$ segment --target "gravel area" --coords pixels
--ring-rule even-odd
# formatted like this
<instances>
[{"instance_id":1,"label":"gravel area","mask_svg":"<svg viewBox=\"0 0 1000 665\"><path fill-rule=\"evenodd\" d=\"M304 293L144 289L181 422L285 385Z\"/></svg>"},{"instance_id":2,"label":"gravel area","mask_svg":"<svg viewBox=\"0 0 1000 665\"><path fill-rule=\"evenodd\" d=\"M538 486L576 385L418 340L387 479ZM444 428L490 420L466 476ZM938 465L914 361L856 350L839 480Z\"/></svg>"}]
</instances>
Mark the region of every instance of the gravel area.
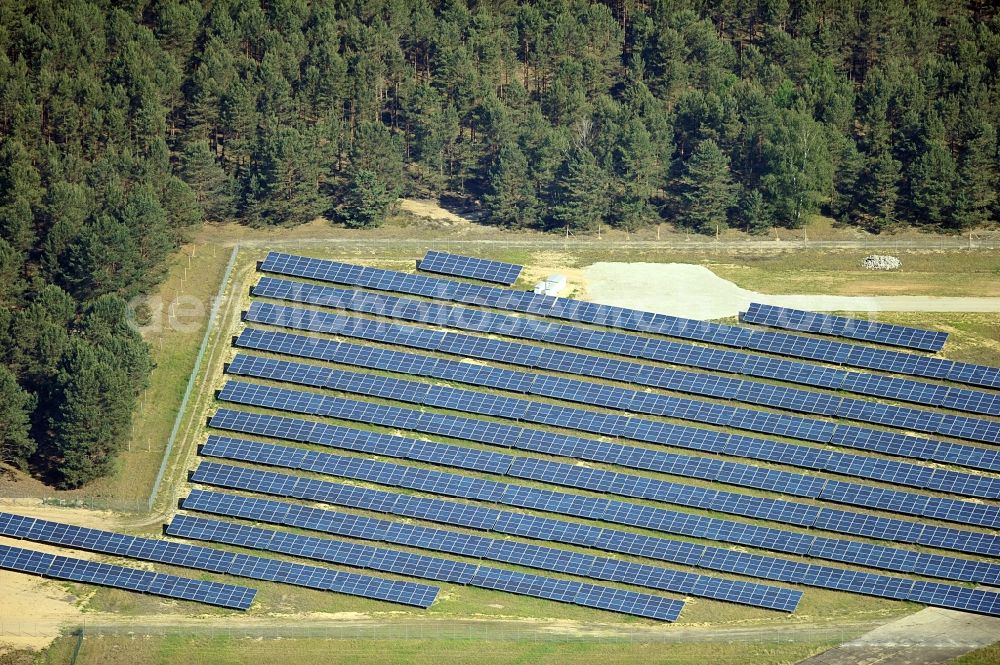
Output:
<instances>
[{"instance_id":1,"label":"gravel area","mask_svg":"<svg viewBox=\"0 0 1000 665\"><path fill-rule=\"evenodd\" d=\"M777 295L762 294L742 288L716 275L704 266L688 264L634 263L597 263L583 269L587 299L593 302L702 320L716 319L735 316L753 302L814 311L884 312L1000 312L1000 297L869 296Z\"/></svg>"}]
</instances>

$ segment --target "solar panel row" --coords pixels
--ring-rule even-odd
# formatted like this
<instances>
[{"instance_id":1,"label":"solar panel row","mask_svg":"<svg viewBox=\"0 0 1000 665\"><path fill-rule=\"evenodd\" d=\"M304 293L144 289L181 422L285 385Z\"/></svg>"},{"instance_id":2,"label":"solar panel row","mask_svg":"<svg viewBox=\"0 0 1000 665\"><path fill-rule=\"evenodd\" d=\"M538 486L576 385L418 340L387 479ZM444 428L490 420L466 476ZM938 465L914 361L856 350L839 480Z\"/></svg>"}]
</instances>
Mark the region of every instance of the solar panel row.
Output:
<instances>
[{"instance_id":1,"label":"solar panel row","mask_svg":"<svg viewBox=\"0 0 1000 665\"><path fill-rule=\"evenodd\" d=\"M841 337L932 352L940 351L948 337L947 333L897 325L830 315L751 302L746 312L741 313L740 317L743 322L761 325L769 327Z\"/></svg>"},{"instance_id":2,"label":"solar panel row","mask_svg":"<svg viewBox=\"0 0 1000 665\"><path fill-rule=\"evenodd\" d=\"M0 545L0 569L40 575L63 580L101 585L171 598L186 600L235 609L245 610L249 608L257 591L251 588L175 576L40 552L13 546Z\"/></svg>"},{"instance_id":3,"label":"solar panel row","mask_svg":"<svg viewBox=\"0 0 1000 665\"><path fill-rule=\"evenodd\" d=\"M572 437L469 418L431 414L353 400L337 400L338 410L325 415L351 421L384 425L526 451L636 467L706 480L779 491L784 493L929 517L940 515L956 520L996 522L996 507L907 493L720 461L680 455ZM223 410L212 419L213 427L342 447L349 441L353 449L385 455L395 448L437 463L505 474L517 458L479 450L474 458L467 448L423 442L407 448L414 440L382 436L375 441L351 435L351 429L325 424ZM643 478L644 495L715 510L732 509L729 504L742 508L740 513L783 522L801 513L804 504L776 499L763 500L732 492L714 491L708 497L687 485ZM634 486L633 475L604 473L606 480L618 489ZM576 468L576 477L585 472Z\"/></svg>"},{"instance_id":4,"label":"solar panel row","mask_svg":"<svg viewBox=\"0 0 1000 665\"><path fill-rule=\"evenodd\" d=\"M590 547L779 581L794 582L826 588L840 589L887 597L898 597L899 589L912 590L912 580L810 564L637 534L449 501L344 485L272 472L205 462L199 466L192 478L195 482L280 496L304 499L503 533ZM266 503L258 505L258 512L273 514L273 510ZM951 587L967 603L969 599L958 591L962 587ZM204 500L192 493L192 503L200 503ZM536 507L551 512L568 512L541 506ZM693 535L705 537L702 530ZM805 555L812 545L807 541Z\"/></svg>"},{"instance_id":5,"label":"solar panel row","mask_svg":"<svg viewBox=\"0 0 1000 665\"><path fill-rule=\"evenodd\" d=\"M1000 470L1000 450L925 439L882 430L876 430L812 419L745 409L535 373L521 372L409 353L275 331L246 328L234 342L240 347L370 368L449 380L630 411L731 427L917 459L927 459L989 470ZM419 337L402 330L409 327L338 316L349 321L349 328L339 326L336 334L374 341L406 345L408 340L420 339L418 347L459 355L533 367L543 365L537 348L466 335L444 334L434 350L427 331L419 330ZM883 413L896 407L881 405ZM941 414L918 412L931 417Z\"/></svg>"},{"instance_id":6,"label":"solar panel row","mask_svg":"<svg viewBox=\"0 0 1000 665\"><path fill-rule=\"evenodd\" d=\"M681 601L648 594L632 592L608 587L502 570L480 565L347 542L299 535L256 527L182 515L177 515L167 527L167 532L172 535L282 553L310 559L392 571L404 575L500 590L666 621L675 621L684 605Z\"/></svg>"},{"instance_id":7,"label":"solar panel row","mask_svg":"<svg viewBox=\"0 0 1000 665\"><path fill-rule=\"evenodd\" d=\"M991 535L983 541L984 534L932 526L914 530L914 523L824 508L817 513L814 506L783 500L769 499L722 491L705 491L688 485L636 478L625 475L547 462L540 469L554 471L546 482L575 487L588 487L638 498L652 498L658 501L799 525L803 519L821 524L832 520L834 531L846 529L845 533L881 538L910 538L909 542L918 542L961 551L989 553L996 542ZM519 458L512 456L418 440L387 434L283 417L220 409L212 419L211 426L221 429L386 456L531 479L540 476L537 462L515 464ZM783 541L773 529L765 529L752 542ZM536 452L551 453L550 449L526 443L520 448ZM830 490L834 501L845 488L835 482ZM697 466L690 465L690 478L704 478Z\"/></svg>"},{"instance_id":8,"label":"solar panel row","mask_svg":"<svg viewBox=\"0 0 1000 665\"><path fill-rule=\"evenodd\" d=\"M422 260L418 261L418 269L424 271L476 279L508 285L514 284L523 268L519 265L429 250Z\"/></svg>"},{"instance_id":9,"label":"solar panel row","mask_svg":"<svg viewBox=\"0 0 1000 665\"><path fill-rule=\"evenodd\" d=\"M423 405L559 427L610 436L753 459L918 487L936 489L975 497L994 498L1000 491L1000 479L824 450L820 448L789 444L611 414L594 412L375 375L363 374L240 354L227 369L231 374L276 380ZM367 402L354 403L331 396L235 382L231 391L224 388L221 399L232 400L252 391L255 405L355 420L351 412L369 407ZM930 510L949 520L993 526L1000 510L957 499L935 499ZM766 481L774 488L807 496L818 496L823 487L823 478L794 474L798 477L774 476ZM897 492L899 503L927 510L927 497ZM419 412L410 410L411 429L428 432ZM767 473L757 467L743 465L739 473ZM845 492L847 503L862 500ZM867 486L855 485L860 492L875 491ZM435 422L437 429L448 416L442 415ZM873 507L892 508L884 500ZM896 497L889 489L884 497ZM510 432L521 433L515 425ZM305 399L308 406L297 406ZM378 405L370 405L378 412Z\"/></svg>"},{"instance_id":10,"label":"solar panel row","mask_svg":"<svg viewBox=\"0 0 1000 665\"><path fill-rule=\"evenodd\" d=\"M634 504L606 499L596 500L553 490L537 490L514 484L401 465L321 453L224 437L211 437L202 450L203 455L270 465L418 489L451 496L498 502L519 506L540 506L543 510L559 512L577 506L582 515L570 510L568 514L633 524L652 529L801 554L808 553L808 538L803 534ZM668 494L648 491L657 484L620 482L606 488L604 492L726 513L853 535L915 543L968 552L996 555L1000 550L1000 540L989 534L934 526L828 508L710 490L688 491L691 486L675 485ZM599 488L609 474L527 458L522 465L511 464L505 473L472 458L466 467L484 472L583 489ZM389 457L435 462L435 448L414 445L412 454L401 446L377 453ZM361 451L371 450L360 436L343 447ZM374 446L386 443L384 439L376 439ZM320 445L339 445L337 440Z\"/></svg>"},{"instance_id":11,"label":"solar panel row","mask_svg":"<svg viewBox=\"0 0 1000 665\"><path fill-rule=\"evenodd\" d=\"M995 388L1000 387L1000 369L901 352L808 338L784 333L766 332L591 303L423 276L270 252L260 267L263 271L386 291L395 291L577 321L614 328L659 334L666 336L876 370L940 379Z\"/></svg>"},{"instance_id":12,"label":"solar panel row","mask_svg":"<svg viewBox=\"0 0 1000 665\"><path fill-rule=\"evenodd\" d=\"M802 564L782 558L736 551L724 548L637 534L509 511L474 506L437 498L419 497L380 490L322 482L322 495L314 491L304 498L319 498L325 503L452 525L592 548L725 572L736 573L778 581L789 581L792 576L791 568ZM906 573L913 573L956 581L992 584L1000 580L1000 566L991 563L851 541L817 536L811 537L801 549L810 557ZM195 510L211 510L220 503L235 511L237 506L246 514L267 515L267 520L292 514L324 515L321 509L293 507L288 512L270 505L268 500L194 490L183 506ZM213 484L213 480L233 489L251 489L256 492L281 495L281 474L207 463L207 468L199 472L205 484ZM306 493L304 485L297 493Z\"/></svg>"},{"instance_id":13,"label":"solar panel row","mask_svg":"<svg viewBox=\"0 0 1000 665\"><path fill-rule=\"evenodd\" d=\"M364 508L404 517L419 515L422 519L460 526L469 526L468 510L487 511L486 519L470 526L489 531L511 532L538 540L587 546L596 549L643 556L693 566L785 581L792 579L791 567L799 564L782 558L765 556L653 537L640 537L620 531L604 534L596 527L571 528L571 538L566 533L573 523L491 509L481 509L436 499L411 497L396 493L331 484L332 491L324 502L347 507ZM807 553L812 557L958 581L990 584L1000 579L1000 565L983 562L816 536ZM195 490L184 502L185 508L252 518L263 513L268 521L319 530L333 529L342 535L350 535L360 529L358 516L263 499ZM456 553L475 551L471 544L478 541L452 538L447 531L432 530L425 532L430 547L453 548ZM390 521L376 527L374 523L365 521L367 533L380 538L398 538Z\"/></svg>"},{"instance_id":14,"label":"solar panel row","mask_svg":"<svg viewBox=\"0 0 1000 665\"><path fill-rule=\"evenodd\" d=\"M713 371L779 380L787 382L991 415L1000 415L1000 394L924 382L904 378L848 371L783 359L749 354L633 335L582 328L571 325L382 294L336 288L263 276L253 290L254 295L478 332L484 332L583 349L652 360ZM795 397L786 408L808 412L838 408L840 397L786 388L788 396ZM964 439L976 434L963 421L946 418L933 426ZM300 318L312 323L312 312L290 312L280 325L295 327ZM733 399L743 399L754 394L736 390ZM780 407L780 400L770 400L762 403ZM638 365L646 370L677 371ZM852 414L854 419L864 418L864 412ZM828 403L815 403L820 399L834 400ZM916 427L921 420L910 418ZM903 412L889 412L895 417ZM760 387L758 382L744 381ZM855 400L845 399L847 405Z\"/></svg>"},{"instance_id":15,"label":"solar panel row","mask_svg":"<svg viewBox=\"0 0 1000 665\"><path fill-rule=\"evenodd\" d=\"M261 580L273 581L352 595L361 596L427 608L434 600L438 591L437 587L385 579L229 552L187 544L115 533L4 513L0 513L0 534L23 539L86 550Z\"/></svg>"},{"instance_id":16,"label":"solar panel row","mask_svg":"<svg viewBox=\"0 0 1000 665\"><path fill-rule=\"evenodd\" d=\"M402 523L273 501L223 494L201 492L183 501L185 509L282 525L366 540L383 542L585 577L738 603L790 612L797 606L802 594L793 590L690 573L553 548L428 527Z\"/></svg>"}]
</instances>

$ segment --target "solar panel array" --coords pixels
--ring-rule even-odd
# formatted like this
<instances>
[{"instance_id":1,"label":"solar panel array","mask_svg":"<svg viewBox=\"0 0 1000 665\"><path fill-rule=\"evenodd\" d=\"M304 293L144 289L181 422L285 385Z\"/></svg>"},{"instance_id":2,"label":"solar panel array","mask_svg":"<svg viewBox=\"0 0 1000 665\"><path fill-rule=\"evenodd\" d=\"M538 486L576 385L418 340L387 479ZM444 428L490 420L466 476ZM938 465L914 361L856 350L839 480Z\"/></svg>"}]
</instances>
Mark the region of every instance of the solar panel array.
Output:
<instances>
[{"instance_id":1,"label":"solar panel array","mask_svg":"<svg viewBox=\"0 0 1000 665\"><path fill-rule=\"evenodd\" d=\"M746 312L741 313L740 317L743 322L761 325L769 327L841 337L925 351L936 352L942 349L948 336L947 333L818 313L751 302Z\"/></svg>"},{"instance_id":2,"label":"solar panel array","mask_svg":"<svg viewBox=\"0 0 1000 665\"><path fill-rule=\"evenodd\" d=\"M423 259L419 261L418 268L424 271L470 278L507 285L514 284L522 270L522 266L514 264L429 250Z\"/></svg>"},{"instance_id":3,"label":"solar panel array","mask_svg":"<svg viewBox=\"0 0 1000 665\"><path fill-rule=\"evenodd\" d=\"M802 335L705 323L423 275L413 275L271 252L260 270L366 290L263 276L252 295L434 326L430 328L254 301L244 318L249 322L356 339L352 342L248 327L235 341L240 348L350 366L361 371L239 353L226 369L231 374L362 396L374 401L230 380L218 395L222 401L508 449L473 448L299 418L219 409L209 422L213 428L348 451L349 455L212 435L199 452L208 457L381 485L398 491L343 485L314 477L203 462L191 477L194 483L270 495L273 499L195 490L182 505L188 510L326 534L318 537L180 514L168 528L168 534L408 576L502 590L663 620L674 620L683 605L678 600L590 583L612 582L792 612L802 596L793 589L617 559L620 554L786 584L799 584L1000 615L1000 596L954 583L1000 584L1000 563L814 534L825 532L994 557L1000 555L1000 534L938 525L933 519L992 529L1000 525L1000 505L832 479L833 474L988 500L1000 497L1000 478L866 454L874 453L1000 472L1000 450L903 433L895 429L1000 444L1000 422L941 410L1000 416L1000 395L987 391L820 365L812 361L991 387L1000 386L1000 370ZM421 270L505 284L516 281L520 266L431 251L418 265ZM624 531L608 524L769 551L763 554ZM685 477L676 482L582 465L579 460ZM691 479L797 496L798 500L698 486ZM917 335L881 329L879 343L929 344ZM687 509L791 525L794 531L683 511ZM385 519L280 500L295 499L382 513ZM825 561L941 580L933 582L831 566ZM574 581L495 567L485 561L588 579ZM916 404L904 406L842 396L834 390ZM848 323L829 319L822 333L855 331ZM629 444L626 440L695 451L687 454ZM875 514L838 509L831 502L881 511ZM697 369L693 371L637 362L639 358ZM796 440L800 443L743 435L730 429ZM396 520L416 519L484 534ZM729 401L769 407L786 413L729 405ZM621 388L618 381L670 392ZM918 517L918 522L883 515L887 511ZM866 452L857 454L829 449L828 443ZM764 461L759 467L717 456ZM506 365L461 362L442 354ZM884 429L847 424L838 419L876 424ZM555 373L615 381L613 385ZM563 516L606 524L566 521ZM597 325L631 332L601 331Z\"/></svg>"},{"instance_id":4,"label":"solar panel array","mask_svg":"<svg viewBox=\"0 0 1000 665\"><path fill-rule=\"evenodd\" d=\"M810 469L991 498L997 496L1000 481L986 477L772 441L666 424L661 422L600 413L391 378L379 375L362 374L241 354L228 367L230 373L301 384L429 406L560 427L695 450L774 462ZM220 400L349 420L392 419L393 426L429 433L440 433L444 426L455 436L495 444L498 430L503 432L504 445L510 446L509 437L525 435L524 428L454 417L343 399L328 395L285 389L231 380L221 391ZM1000 524L1000 509L957 499L930 498L908 493L882 495L880 505L894 495L897 503L946 520L989 526ZM767 470L743 464L739 467L705 469L716 476L736 473L742 476L757 475L767 488L803 496L818 497L825 487L825 478L795 474L766 476ZM870 491L867 487L843 483L845 503L867 501L853 494L853 490ZM604 448L600 442L590 441L602 456L598 461L608 461L606 451L621 454L611 446ZM463 436L465 427L486 432L477 436ZM698 459L681 460L664 458L655 461L699 463Z\"/></svg>"},{"instance_id":5,"label":"solar panel array","mask_svg":"<svg viewBox=\"0 0 1000 665\"><path fill-rule=\"evenodd\" d=\"M363 452L371 452L378 446L385 445L378 455L464 467L486 473L661 502L774 521L846 534L917 543L979 554L1000 555L1000 543L995 535L935 526L827 508L673 484L671 489L648 478L629 484L616 474L526 458L470 453L464 456L421 442L393 447L398 441L376 437L369 443L362 433L343 444L335 439L318 443ZM683 535L711 534L712 539L797 554L808 553L808 538L799 533L714 518L699 525L700 531L691 534L686 529L699 520L687 513L605 499L598 502L549 489L531 489L524 486L397 464L319 453L305 454L299 449L223 437L211 437L201 452L205 455L406 487L417 490L520 506L541 506L543 510L560 512L559 506L581 505L585 516ZM262 424L279 429L288 423L270 421Z\"/></svg>"},{"instance_id":6,"label":"solar panel array","mask_svg":"<svg viewBox=\"0 0 1000 665\"><path fill-rule=\"evenodd\" d=\"M601 549L774 580L890 598L903 599L991 614L1000 613L1000 593L978 592L955 585L935 584L937 598L931 597L923 583L908 579L805 563L671 540L472 505L337 484L303 477L203 462L191 478L194 482L285 497L311 500L507 534ZM583 505L585 497L578 497L576 512L570 503L543 502L537 506L528 502L527 507L593 518ZM881 559L878 548L867 550L865 544L857 543L857 547L840 560L862 559L863 565L871 565L867 558ZM270 502L251 498L242 508L230 508L247 515L247 509L271 515ZM194 509L219 503L232 505L233 498L211 500L194 492L189 499ZM305 511L305 521L318 520L310 508L289 508L289 511ZM915 557L895 560L901 565L913 564ZM830 539L819 538L816 544L821 550ZM703 527L692 535L707 538ZM692 523L704 518L688 515Z\"/></svg>"},{"instance_id":7,"label":"solar panel array","mask_svg":"<svg viewBox=\"0 0 1000 665\"><path fill-rule=\"evenodd\" d=\"M675 621L684 605L681 601L649 594L632 592L610 587L516 572L480 565L347 542L299 535L256 527L181 515L177 515L166 530L172 535L279 552L305 558L388 570L404 575L510 592L666 621ZM664 574L659 580L665 585L673 583Z\"/></svg>"},{"instance_id":8,"label":"solar panel array","mask_svg":"<svg viewBox=\"0 0 1000 665\"><path fill-rule=\"evenodd\" d=\"M267 558L252 556L175 542L127 535L0 512L0 535L68 547L254 579L278 582L333 592L365 597L428 608L439 592L437 587L350 573ZM232 596L249 606L253 593L241 596L234 590ZM251 589L221 585L230 589L255 592Z\"/></svg>"},{"instance_id":9,"label":"solar panel array","mask_svg":"<svg viewBox=\"0 0 1000 665\"><path fill-rule=\"evenodd\" d=\"M452 381L628 411L734 428L918 459L926 459L1000 472L1000 450L931 440L810 418L777 414L536 373L529 373L477 365L423 355L247 327L235 341L235 346L275 353ZM339 316L349 320L349 328L341 328L337 334L379 342L401 343L404 336L420 348L437 346L436 350L454 354L532 366L540 364L530 357L519 357L519 349L466 335L412 335L401 326ZM524 351L538 358L537 348L527 347ZM262 317L248 313L247 319L255 321Z\"/></svg>"},{"instance_id":10,"label":"solar panel array","mask_svg":"<svg viewBox=\"0 0 1000 665\"><path fill-rule=\"evenodd\" d=\"M260 266L263 271L385 291L393 291L577 321L614 328L644 332L714 344L849 366L952 381L994 388L1000 387L1000 369L986 366L832 341L822 340L777 332L766 332L568 299L478 285L299 256L271 252Z\"/></svg>"},{"instance_id":11,"label":"solar panel array","mask_svg":"<svg viewBox=\"0 0 1000 665\"><path fill-rule=\"evenodd\" d=\"M604 551L635 555L662 561L777 581L790 581L793 568L802 564L781 558L592 526L491 508L483 508L446 500L318 481L297 486L292 495L342 507L363 509L399 516L571 545L585 546ZM1000 578L1000 566L990 563L826 537L810 537L801 548L808 557L904 573L914 573L956 581L995 584ZM287 513L262 499L194 490L184 503L184 508L213 512L219 510L218 503L230 511L241 511L239 516L272 515L277 511L284 519L326 521L328 511L291 504ZM287 477L277 473L206 463L197 473L201 483L283 496ZM793 537L792 533L770 530L785 537Z\"/></svg>"},{"instance_id":12,"label":"solar panel array","mask_svg":"<svg viewBox=\"0 0 1000 665\"><path fill-rule=\"evenodd\" d=\"M396 522L270 500L195 490L182 504L185 509L284 525L336 535L389 543L604 580L790 612L796 608L803 593L789 589L677 571L605 557L471 534Z\"/></svg>"},{"instance_id":13,"label":"solar panel array","mask_svg":"<svg viewBox=\"0 0 1000 665\"><path fill-rule=\"evenodd\" d=\"M544 320L508 315L379 293L344 289L263 276L253 290L254 295L478 332L495 334L594 351L658 361L712 371L778 380L817 388L836 390L990 415L1000 415L1000 396L994 393L897 377L850 371L790 360L658 339L637 335L596 330ZM817 400L832 400L833 396L812 391L805 391L801 399L789 402L791 409L809 411L819 408L832 408ZM945 418L929 430L964 438L976 431L962 422ZM301 318L308 320L316 314L299 310L276 324L294 327ZM852 407L843 416L856 419L864 415L850 399L844 398L843 408ZM731 398L752 395L754 391L733 391ZM764 383L763 396L774 387ZM697 393L699 383L686 384ZM836 397L832 407L841 407L840 398ZM780 407L781 401L760 402Z\"/></svg>"}]
</instances>

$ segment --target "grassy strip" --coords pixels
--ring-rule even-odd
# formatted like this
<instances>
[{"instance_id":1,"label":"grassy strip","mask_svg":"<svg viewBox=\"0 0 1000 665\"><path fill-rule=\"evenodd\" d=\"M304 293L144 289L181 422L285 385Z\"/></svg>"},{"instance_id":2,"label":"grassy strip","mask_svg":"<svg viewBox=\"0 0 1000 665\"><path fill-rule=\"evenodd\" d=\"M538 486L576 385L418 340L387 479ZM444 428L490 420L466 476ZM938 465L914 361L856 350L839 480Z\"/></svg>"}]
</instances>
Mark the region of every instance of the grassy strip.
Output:
<instances>
[{"instance_id":1,"label":"grassy strip","mask_svg":"<svg viewBox=\"0 0 1000 665\"><path fill-rule=\"evenodd\" d=\"M995 665L1000 662L1000 641L989 646L978 649L962 656L952 661L950 665Z\"/></svg>"},{"instance_id":2,"label":"grassy strip","mask_svg":"<svg viewBox=\"0 0 1000 665\"><path fill-rule=\"evenodd\" d=\"M600 662L606 665L622 665L640 662L661 665L718 664L777 665L794 663L833 646L828 642L754 642L744 643L706 642L661 644L641 642L616 642L548 639L520 641L500 641L448 639L341 639L299 638L257 639L222 635L206 637L178 635L156 636L116 636L86 636L77 661L79 665L121 665L141 662L168 665L197 662L204 665L241 663L294 665L335 664L384 664L437 665L443 658L469 665L484 663L498 665L528 663L535 665L577 665L584 662ZM40 665L64 663L71 650L70 638L61 638L35 661Z\"/></svg>"}]
</instances>

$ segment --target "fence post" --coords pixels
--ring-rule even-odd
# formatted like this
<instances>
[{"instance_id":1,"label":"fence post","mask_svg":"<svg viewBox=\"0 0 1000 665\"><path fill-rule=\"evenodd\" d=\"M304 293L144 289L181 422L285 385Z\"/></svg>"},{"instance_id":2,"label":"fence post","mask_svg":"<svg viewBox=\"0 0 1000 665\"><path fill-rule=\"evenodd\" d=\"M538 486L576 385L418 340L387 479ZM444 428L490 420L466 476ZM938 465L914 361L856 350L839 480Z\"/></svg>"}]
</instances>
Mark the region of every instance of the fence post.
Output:
<instances>
[{"instance_id":1,"label":"fence post","mask_svg":"<svg viewBox=\"0 0 1000 665\"><path fill-rule=\"evenodd\" d=\"M70 665L76 665L82 646L84 638L84 628L81 626L75 631L78 638L71 658Z\"/></svg>"}]
</instances>

